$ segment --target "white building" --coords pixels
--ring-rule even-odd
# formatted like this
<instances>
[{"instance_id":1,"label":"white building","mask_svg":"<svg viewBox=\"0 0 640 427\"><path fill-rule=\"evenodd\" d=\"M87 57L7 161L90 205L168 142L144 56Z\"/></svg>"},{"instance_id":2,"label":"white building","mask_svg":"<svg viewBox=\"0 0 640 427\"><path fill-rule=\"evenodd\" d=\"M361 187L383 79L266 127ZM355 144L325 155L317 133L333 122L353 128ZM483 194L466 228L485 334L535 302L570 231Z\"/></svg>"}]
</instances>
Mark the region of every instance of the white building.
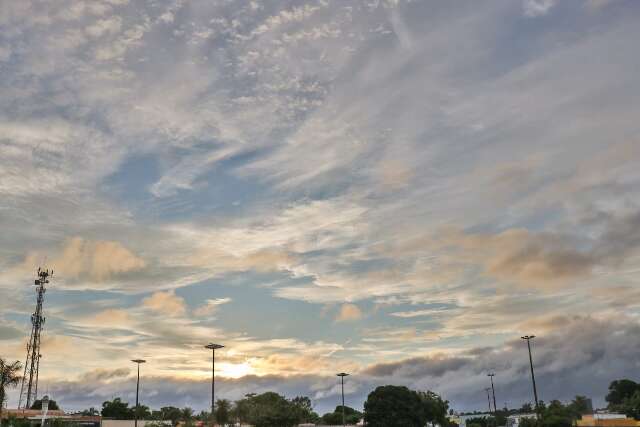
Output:
<instances>
[{"instance_id":1,"label":"white building","mask_svg":"<svg viewBox=\"0 0 640 427\"><path fill-rule=\"evenodd\" d=\"M521 420L526 418L527 419L536 419L536 414L534 413L528 413L526 414L517 414L511 415L507 417L506 427L519 427L520 423Z\"/></svg>"}]
</instances>

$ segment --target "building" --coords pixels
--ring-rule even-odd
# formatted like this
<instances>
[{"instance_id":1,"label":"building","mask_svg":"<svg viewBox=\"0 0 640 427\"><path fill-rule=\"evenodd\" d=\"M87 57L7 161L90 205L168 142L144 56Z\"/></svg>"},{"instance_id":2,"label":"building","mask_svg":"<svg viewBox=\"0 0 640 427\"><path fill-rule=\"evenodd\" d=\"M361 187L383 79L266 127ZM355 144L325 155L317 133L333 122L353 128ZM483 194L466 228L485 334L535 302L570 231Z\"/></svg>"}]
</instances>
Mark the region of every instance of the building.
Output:
<instances>
[{"instance_id":1,"label":"building","mask_svg":"<svg viewBox=\"0 0 640 427\"><path fill-rule=\"evenodd\" d=\"M580 427L640 427L640 422L623 414L609 413L598 413L591 415L583 415L581 419L577 421L577 426Z\"/></svg>"},{"instance_id":2,"label":"building","mask_svg":"<svg viewBox=\"0 0 640 427\"><path fill-rule=\"evenodd\" d=\"M135 427L135 420L124 420L106 419L102 419L101 427ZM166 420L162 421L154 420L138 420L138 427L145 427L148 425L155 425L153 426L164 425L170 427L172 425L171 421Z\"/></svg>"},{"instance_id":3,"label":"building","mask_svg":"<svg viewBox=\"0 0 640 427\"><path fill-rule=\"evenodd\" d=\"M101 427L102 418L99 416L87 416L66 414L63 410L48 410L46 414L46 421L57 420L74 427ZM20 419L27 419L32 426L40 425L43 417L43 411L36 409L4 409L2 415L2 419L9 419L13 418Z\"/></svg>"}]
</instances>

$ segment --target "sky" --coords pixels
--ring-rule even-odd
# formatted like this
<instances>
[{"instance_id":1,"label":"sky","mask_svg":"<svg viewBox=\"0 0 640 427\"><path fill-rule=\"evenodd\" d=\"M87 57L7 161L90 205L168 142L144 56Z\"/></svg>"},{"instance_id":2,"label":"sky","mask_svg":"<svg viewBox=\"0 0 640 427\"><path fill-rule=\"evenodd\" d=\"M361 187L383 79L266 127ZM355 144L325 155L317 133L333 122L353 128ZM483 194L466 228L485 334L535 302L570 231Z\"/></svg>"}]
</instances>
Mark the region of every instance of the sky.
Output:
<instances>
[{"instance_id":1,"label":"sky","mask_svg":"<svg viewBox=\"0 0 640 427\"><path fill-rule=\"evenodd\" d=\"M588 395L601 407L610 381L620 378L638 379L640 344L640 54L640 2L633 0L461 0L457 1L397 0L135 0L0 1L0 357L23 361L35 302L33 281L39 265L55 270L46 295L40 386L67 410L85 409L117 396L135 402L135 358L144 358L140 402L154 408L167 405L205 409L210 401L211 353L202 347L212 341L226 346L216 353L216 397L237 399L248 393L274 390L288 397L307 395L321 414L338 405L340 389L336 372L350 372L345 383L346 404L358 408L377 385L398 384L439 393L457 410L485 410L489 372L495 372L497 406L517 407L533 399L524 333L538 336L532 343L540 398L546 401ZM17 390L11 390L9 407L17 406Z\"/></svg>"}]
</instances>

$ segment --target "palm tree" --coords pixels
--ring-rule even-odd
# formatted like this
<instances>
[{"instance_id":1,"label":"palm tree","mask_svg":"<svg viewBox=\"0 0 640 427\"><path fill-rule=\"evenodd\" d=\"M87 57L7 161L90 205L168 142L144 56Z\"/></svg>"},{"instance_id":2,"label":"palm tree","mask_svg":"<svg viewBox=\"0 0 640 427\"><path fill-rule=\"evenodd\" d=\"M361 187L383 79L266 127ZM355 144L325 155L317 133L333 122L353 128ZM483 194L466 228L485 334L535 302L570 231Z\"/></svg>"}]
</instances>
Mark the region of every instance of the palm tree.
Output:
<instances>
[{"instance_id":1,"label":"palm tree","mask_svg":"<svg viewBox=\"0 0 640 427\"><path fill-rule=\"evenodd\" d=\"M0 423L2 419L2 411L4 402L6 398L6 387L13 387L17 386L21 378L19 374L22 367L19 361L14 362L9 364L0 356Z\"/></svg>"},{"instance_id":2,"label":"palm tree","mask_svg":"<svg viewBox=\"0 0 640 427\"><path fill-rule=\"evenodd\" d=\"M228 424L230 419L231 402L226 399L217 399L215 407L215 418L216 422L224 426Z\"/></svg>"},{"instance_id":3,"label":"palm tree","mask_svg":"<svg viewBox=\"0 0 640 427\"><path fill-rule=\"evenodd\" d=\"M194 416L193 411L193 409L189 407L184 407L186 408L181 409L181 417L184 422L186 423L184 424L188 426L192 425L192 421Z\"/></svg>"}]
</instances>

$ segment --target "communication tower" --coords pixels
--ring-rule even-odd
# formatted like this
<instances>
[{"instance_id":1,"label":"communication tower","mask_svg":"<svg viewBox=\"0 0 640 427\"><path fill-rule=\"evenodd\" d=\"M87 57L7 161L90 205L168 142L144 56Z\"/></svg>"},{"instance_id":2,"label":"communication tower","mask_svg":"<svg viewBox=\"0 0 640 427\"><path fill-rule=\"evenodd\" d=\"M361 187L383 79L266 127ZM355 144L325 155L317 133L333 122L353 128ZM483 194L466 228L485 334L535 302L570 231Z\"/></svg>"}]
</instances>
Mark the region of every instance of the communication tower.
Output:
<instances>
[{"instance_id":1,"label":"communication tower","mask_svg":"<svg viewBox=\"0 0 640 427\"><path fill-rule=\"evenodd\" d=\"M22 380L19 402L19 409L29 409L37 398L39 370L40 360L42 356L40 350L41 338L41 334L45 321L43 314L43 309L44 295L46 291L45 285L49 283L49 278L53 276L53 271L39 269L37 273L38 277L35 281L37 300L35 312L31 317L32 328L30 339L27 345L27 353Z\"/></svg>"}]
</instances>

